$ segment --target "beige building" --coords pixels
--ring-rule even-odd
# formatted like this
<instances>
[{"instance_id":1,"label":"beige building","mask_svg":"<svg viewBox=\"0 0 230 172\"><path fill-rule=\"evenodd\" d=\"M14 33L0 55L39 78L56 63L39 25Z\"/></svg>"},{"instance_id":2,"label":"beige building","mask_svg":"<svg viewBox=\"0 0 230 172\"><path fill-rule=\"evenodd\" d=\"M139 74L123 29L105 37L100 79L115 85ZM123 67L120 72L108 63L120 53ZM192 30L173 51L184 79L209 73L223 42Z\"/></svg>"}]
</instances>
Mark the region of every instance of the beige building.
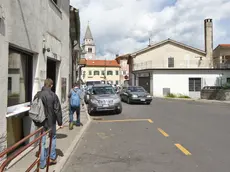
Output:
<instances>
[{"instance_id":1,"label":"beige building","mask_svg":"<svg viewBox=\"0 0 230 172\"><path fill-rule=\"evenodd\" d=\"M220 68L224 69L228 68L229 70L230 66L230 44L220 44L214 49L213 54L213 59L214 67L216 68Z\"/></svg>"},{"instance_id":2,"label":"beige building","mask_svg":"<svg viewBox=\"0 0 230 172\"><path fill-rule=\"evenodd\" d=\"M82 69L81 78L84 83L98 81L107 83L116 84L120 85L120 66L117 62L116 60L90 60L82 59L80 64L85 66Z\"/></svg>"},{"instance_id":3,"label":"beige building","mask_svg":"<svg viewBox=\"0 0 230 172\"><path fill-rule=\"evenodd\" d=\"M228 81L230 77L230 70L225 71L216 67L221 62L223 65L223 57L225 60L225 64L227 64L228 55L226 47L220 46L213 52L213 26L212 19L204 19L204 50L198 49L196 48L171 39L168 39L155 44L150 45L140 50L127 55L121 56L116 59L118 62L122 59L126 58L128 60L130 75L129 74L130 80L129 84L134 85L138 85L143 87L154 96L159 97L165 96L169 93L177 94L181 94L195 98L199 98L201 89L205 86L219 86Z\"/></svg>"}]
</instances>

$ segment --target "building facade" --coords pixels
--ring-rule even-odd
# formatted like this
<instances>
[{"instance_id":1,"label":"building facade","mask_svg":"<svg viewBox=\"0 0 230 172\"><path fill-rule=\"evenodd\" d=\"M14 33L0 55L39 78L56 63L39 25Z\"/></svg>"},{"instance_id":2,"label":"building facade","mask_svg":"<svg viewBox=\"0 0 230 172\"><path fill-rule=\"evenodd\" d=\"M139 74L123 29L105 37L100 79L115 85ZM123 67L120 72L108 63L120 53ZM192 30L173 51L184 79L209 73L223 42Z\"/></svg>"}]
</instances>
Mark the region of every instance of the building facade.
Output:
<instances>
[{"instance_id":1,"label":"building facade","mask_svg":"<svg viewBox=\"0 0 230 172\"><path fill-rule=\"evenodd\" d=\"M84 83L86 83L90 81L99 81L101 82L115 84L120 85L120 65L114 60L82 60L81 64L85 66L85 67L82 68L82 75L81 77Z\"/></svg>"},{"instance_id":2,"label":"building facade","mask_svg":"<svg viewBox=\"0 0 230 172\"><path fill-rule=\"evenodd\" d=\"M212 19L204 19L204 36L205 40L204 45L204 51L196 48L176 41L171 39L168 39L152 45L133 53L127 55L128 62L131 75L129 76L131 85L138 85L143 87L154 96L158 96L162 97L170 93L177 94L182 94L194 98L200 98L200 93L201 89L205 86L218 86L226 82L229 75L230 74L228 70L223 71L218 68L215 68L216 62L213 54L219 54L214 52L213 51L213 26ZM215 55L218 60L216 61L220 61L220 55ZM119 58L125 58L122 56L117 59L119 62Z\"/></svg>"},{"instance_id":3,"label":"building facade","mask_svg":"<svg viewBox=\"0 0 230 172\"><path fill-rule=\"evenodd\" d=\"M42 88L45 79L49 78L53 79L54 83L53 91L58 95L62 106L63 114L63 120L67 120L68 109L67 94L69 88L70 72L69 65L72 61L71 57L71 53L69 29L69 0L54 0L38 1L22 0L18 1L14 0L2 0L0 3L0 64L0 95L2 99L0 106L1 111L0 132L0 153L4 148L9 147L33 131L35 127L27 115L29 110L29 106L33 96Z\"/></svg>"}]
</instances>

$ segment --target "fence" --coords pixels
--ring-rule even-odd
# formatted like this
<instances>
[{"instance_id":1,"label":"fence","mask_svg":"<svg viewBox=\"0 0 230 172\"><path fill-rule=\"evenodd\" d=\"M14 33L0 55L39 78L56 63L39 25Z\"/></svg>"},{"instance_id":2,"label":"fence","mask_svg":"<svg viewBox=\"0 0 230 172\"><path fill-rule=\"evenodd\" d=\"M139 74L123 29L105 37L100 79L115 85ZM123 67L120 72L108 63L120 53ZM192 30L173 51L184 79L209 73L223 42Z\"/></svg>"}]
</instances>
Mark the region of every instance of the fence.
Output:
<instances>
[{"instance_id":1,"label":"fence","mask_svg":"<svg viewBox=\"0 0 230 172\"><path fill-rule=\"evenodd\" d=\"M39 151L38 158L30 165L26 171L27 172L31 171L35 166L37 163L37 166L36 171L39 172L40 160L40 156L42 140L42 137L46 135L51 131L49 130L45 132L42 130L44 130L43 127L41 127L33 133L32 133L16 143L12 146L1 153L0 154L0 158L2 158L8 154L9 153L11 153L13 154L8 157L7 157L5 161L4 160L2 164L0 167L0 172L3 172L8 164L14 159L18 156L24 151L34 144L39 141ZM46 172L50 171L49 170L50 158L51 147L52 141L52 135L50 135L50 139L48 151L48 156L47 161ZM12 153L17 148L25 142L25 141L34 136L39 133L39 136L33 140L33 141L19 149L14 153ZM36 148L35 146L32 150Z\"/></svg>"}]
</instances>

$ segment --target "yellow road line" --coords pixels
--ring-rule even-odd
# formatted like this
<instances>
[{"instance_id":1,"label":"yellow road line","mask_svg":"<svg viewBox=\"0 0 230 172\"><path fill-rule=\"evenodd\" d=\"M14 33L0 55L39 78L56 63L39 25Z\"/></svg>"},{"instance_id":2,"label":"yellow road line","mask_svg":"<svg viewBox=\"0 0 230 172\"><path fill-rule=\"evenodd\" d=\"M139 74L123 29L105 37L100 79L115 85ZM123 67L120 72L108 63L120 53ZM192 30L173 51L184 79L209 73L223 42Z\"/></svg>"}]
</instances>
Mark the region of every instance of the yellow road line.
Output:
<instances>
[{"instance_id":1,"label":"yellow road line","mask_svg":"<svg viewBox=\"0 0 230 172\"><path fill-rule=\"evenodd\" d=\"M154 122L150 119L148 119L149 123L153 123Z\"/></svg>"},{"instance_id":2,"label":"yellow road line","mask_svg":"<svg viewBox=\"0 0 230 172\"><path fill-rule=\"evenodd\" d=\"M121 120L101 120L96 122L129 122L142 121L147 121L151 123L153 123L153 121L150 119L125 119ZM149 121L151 120L151 122Z\"/></svg>"},{"instance_id":3,"label":"yellow road line","mask_svg":"<svg viewBox=\"0 0 230 172\"><path fill-rule=\"evenodd\" d=\"M179 144L175 144L176 147L180 150L186 155L192 155L188 150L181 145Z\"/></svg>"},{"instance_id":4,"label":"yellow road line","mask_svg":"<svg viewBox=\"0 0 230 172\"><path fill-rule=\"evenodd\" d=\"M170 136L165 132L165 131L160 128L158 128L158 130L163 136L168 137Z\"/></svg>"}]
</instances>

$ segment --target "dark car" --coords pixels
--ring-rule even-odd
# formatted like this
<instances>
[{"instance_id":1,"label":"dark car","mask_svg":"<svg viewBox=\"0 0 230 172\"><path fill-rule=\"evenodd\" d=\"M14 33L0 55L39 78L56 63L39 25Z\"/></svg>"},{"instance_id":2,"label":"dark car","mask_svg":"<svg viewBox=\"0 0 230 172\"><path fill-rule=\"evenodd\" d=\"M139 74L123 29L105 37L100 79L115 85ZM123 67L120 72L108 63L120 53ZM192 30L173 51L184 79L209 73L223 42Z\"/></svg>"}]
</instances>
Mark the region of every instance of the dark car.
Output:
<instances>
[{"instance_id":1,"label":"dark car","mask_svg":"<svg viewBox=\"0 0 230 172\"><path fill-rule=\"evenodd\" d=\"M101 85L94 85L90 91L88 103L88 112L90 115L96 112L107 111L113 111L117 114L120 114L122 111L122 105L120 97L111 85L99 84Z\"/></svg>"},{"instance_id":2,"label":"dark car","mask_svg":"<svg viewBox=\"0 0 230 172\"><path fill-rule=\"evenodd\" d=\"M120 94L121 100L127 102L128 104L135 103L143 103L150 104L152 100L152 96L142 87L138 86L127 86L129 87L124 87L121 92Z\"/></svg>"},{"instance_id":3,"label":"dark car","mask_svg":"<svg viewBox=\"0 0 230 172\"><path fill-rule=\"evenodd\" d=\"M85 89L84 94L84 100L86 104L88 104L89 96L90 92L92 88L91 84L89 87L88 85Z\"/></svg>"}]
</instances>

